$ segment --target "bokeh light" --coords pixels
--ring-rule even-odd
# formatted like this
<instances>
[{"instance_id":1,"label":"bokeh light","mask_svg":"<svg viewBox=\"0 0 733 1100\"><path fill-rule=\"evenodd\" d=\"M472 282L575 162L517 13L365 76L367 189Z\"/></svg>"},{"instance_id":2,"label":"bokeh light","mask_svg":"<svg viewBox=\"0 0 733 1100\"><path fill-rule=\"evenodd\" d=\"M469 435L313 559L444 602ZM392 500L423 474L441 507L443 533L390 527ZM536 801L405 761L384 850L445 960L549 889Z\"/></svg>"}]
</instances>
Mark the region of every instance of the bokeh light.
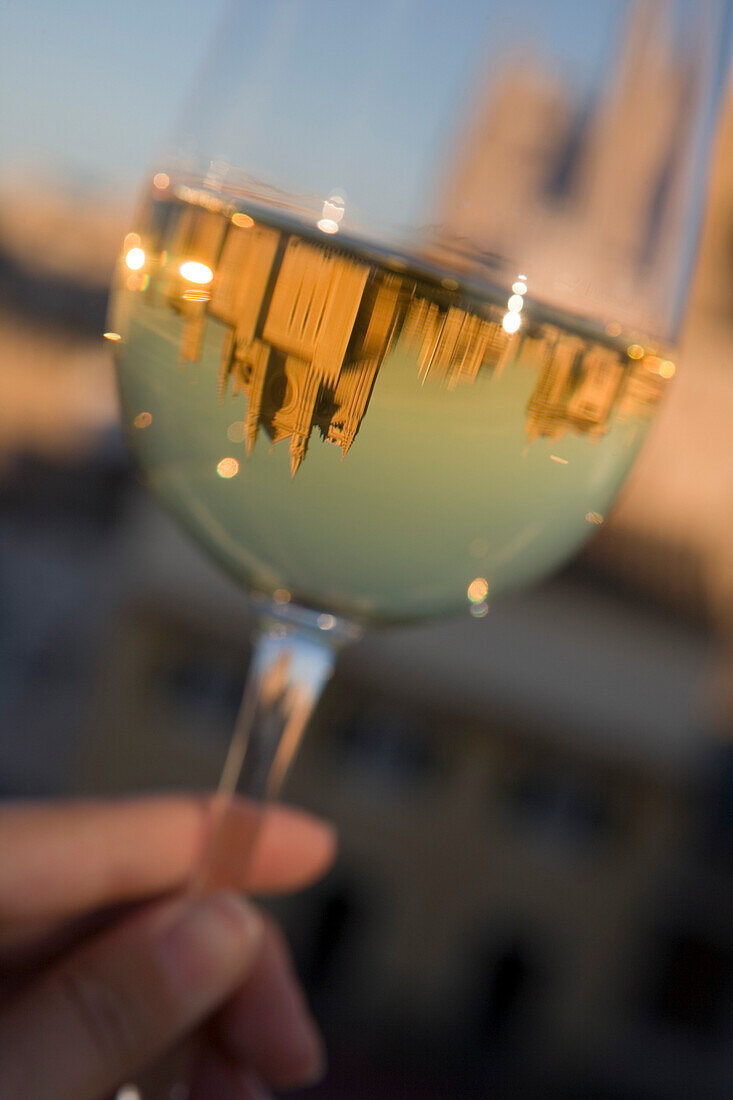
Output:
<instances>
[{"instance_id":1,"label":"bokeh light","mask_svg":"<svg viewBox=\"0 0 733 1100\"><path fill-rule=\"evenodd\" d=\"M230 479L237 475L239 471L239 463L235 457L225 457L220 460L217 466L217 472L219 476L224 479Z\"/></svg>"},{"instance_id":2,"label":"bokeh light","mask_svg":"<svg viewBox=\"0 0 733 1100\"><path fill-rule=\"evenodd\" d=\"M140 270L144 266L146 257L144 251L139 246L135 246L126 252L125 260L126 266L132 271Z\"/></svg>"},{"instance_id":3,"label":"bokeh light","mask_svg":"<svg viewBox=\"0 0 733 1100\"><path fill-rule=\"evenodd\" d=\"M468 599L471 603L476 604L482 603L487 597L489 589L488 581L483 577L477 577L468 584L467 595Z\"/></svg>"},{"instance_id":4,"label":"bokeh light","mask_svg":"<svg viewBox=\"0 0 733 1100\"><path fill-rule=\"evenodd\" d=\"M230 441L237 443L243 442L245 437L245 422L241 420L230 423L227 429L227 436Z\"/></svg>"},{"instance_id":5,"label":"bokeh light","mask_svg":"<svg viewBox=\"0 0 733 1100\"><path fill-rule=\"evenodd\" d=\"M200 285L205 285L213 280L213 270L205 264L197 261L185 261L180 265L179 270L180 275L188 281Z\"/></svg>"}]
</instances>

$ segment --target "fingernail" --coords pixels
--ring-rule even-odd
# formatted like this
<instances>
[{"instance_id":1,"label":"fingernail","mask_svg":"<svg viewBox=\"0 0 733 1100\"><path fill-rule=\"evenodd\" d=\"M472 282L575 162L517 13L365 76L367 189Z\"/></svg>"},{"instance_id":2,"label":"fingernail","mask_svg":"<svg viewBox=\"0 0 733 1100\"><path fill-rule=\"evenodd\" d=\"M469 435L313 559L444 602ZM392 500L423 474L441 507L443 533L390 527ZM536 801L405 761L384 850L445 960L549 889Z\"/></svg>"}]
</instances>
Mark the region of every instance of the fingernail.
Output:
<instances>
[{"instance_id":1,"label":"fingernail","mask_svg":"<svg viewBox=\"0 0 733 1100\"><path fill-rule=\"evenodd\" d=\"M233 987L248 970L255 958L264 930L263 918L245 898L233 893L220 893L199 898L192 902L162 934L155 947L157 957L171 984L178 992L186 995L219 987L223 982Z\"/></svg>"}]
</instances>

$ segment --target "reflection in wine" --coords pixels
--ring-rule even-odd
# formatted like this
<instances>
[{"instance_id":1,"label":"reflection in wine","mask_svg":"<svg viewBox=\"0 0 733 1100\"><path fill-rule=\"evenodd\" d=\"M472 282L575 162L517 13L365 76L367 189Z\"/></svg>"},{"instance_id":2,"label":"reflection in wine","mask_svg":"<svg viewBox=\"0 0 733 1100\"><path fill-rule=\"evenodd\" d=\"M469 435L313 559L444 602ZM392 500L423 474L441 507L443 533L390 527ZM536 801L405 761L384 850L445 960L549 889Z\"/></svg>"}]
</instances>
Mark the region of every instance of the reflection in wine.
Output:
<instances>
[{"instance_id":1,"label":"reflection in wine","mask_svg":"<svg viewBox=\"0 0 733 1100\"><path fill-rule=\"evenodd\" d=\"M165 258L160 268L165 303L184 320L179 349L180 360L198 362L207 319L222 321L227 330L220 358L219 393L241 394L248 404L241 437L250 455L262 427L273 444L289 439L291 474L295 475L304 459L314 428L346 457L366 413L377 374L393 342L415 358L420 381L442 381L448 390L474 382L481 371L500 373L511 360L537 364L540 371L527 407L526 432L530 441L539 437L560 438L568 430L596 435L605 432L614 411L625 417L652 413L674 366L633 342L623 352L619 343L589 339L563 327L520 317L528 287L523 278L514 282L506 307L490 300L469 308L456 280L445 278L430 287L416 274L404 274L355 259L340 241L338 248L256 220L251 214L212 207L209 194L180 187L184 198L169 200L163 218L149 217L165 226L150 248ZM137 271L143 251L138 245L125 255L125 264Z\"/></svg>"},{"instance_id":2,"label":"reflection in wine","mask_svg":"<svg viewBox=\"0 0 733 1100\"><path fill-rule=\"evenodd\" d=\"M147 259L132 271L123 249L113 313L124 409L133 448L154 488L237 576L267 594L283 588L303 602L367 618L383 616L389 607L399 615L466 604L476 616L486 605L465 595L475 575L473 546L486 546L479 561L494 593L563 556L587 535L591 515L604 516L675 366L658 349L541 306L531 296L531 275L522 269L503 290L458 277L456 268L441 267L445 246L427 242L422 253L407 257L368 248L343 232L324 234L294 213L184 182L171 181L164 192L154 184L129 241ZM284 489L282 451L295 489ZM327 455L337 449L345 462L334 467ZM563 483L548 475L548 466L564 472ZM233 486L222 499L213 483Z\"/></svg>"}]
</instances>

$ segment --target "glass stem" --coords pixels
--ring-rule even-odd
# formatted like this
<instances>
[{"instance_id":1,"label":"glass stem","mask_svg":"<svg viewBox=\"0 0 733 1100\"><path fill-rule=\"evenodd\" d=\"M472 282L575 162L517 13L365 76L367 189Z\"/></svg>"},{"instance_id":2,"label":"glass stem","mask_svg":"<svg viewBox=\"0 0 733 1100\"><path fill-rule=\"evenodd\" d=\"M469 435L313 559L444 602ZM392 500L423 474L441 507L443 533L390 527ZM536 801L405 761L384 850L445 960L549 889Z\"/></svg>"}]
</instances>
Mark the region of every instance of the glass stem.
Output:
<instances>
[{"instance_id":1,"label":"glass stem","mask_svg":"<svg viewBox=\"0 0 733 1100\"><path fill-rule=\"evenodd\" d=\"M193 891L212 889L227 882L227 867L231 868L232 854L227 819L233 796L241 794L254 801L257 812L246 850L242 851L241 830L237 833L236 858L239 869L251 860L266 807L277 797L299 747L304 730L332 672L337 651L344 642L359 635L358 629L329 615L318 615L295 607L285 614L279 609L267 611L261 615L252 659L232 738L215 797L209 838L200 867L192 883Z\"/></svg>"}]
</instances>

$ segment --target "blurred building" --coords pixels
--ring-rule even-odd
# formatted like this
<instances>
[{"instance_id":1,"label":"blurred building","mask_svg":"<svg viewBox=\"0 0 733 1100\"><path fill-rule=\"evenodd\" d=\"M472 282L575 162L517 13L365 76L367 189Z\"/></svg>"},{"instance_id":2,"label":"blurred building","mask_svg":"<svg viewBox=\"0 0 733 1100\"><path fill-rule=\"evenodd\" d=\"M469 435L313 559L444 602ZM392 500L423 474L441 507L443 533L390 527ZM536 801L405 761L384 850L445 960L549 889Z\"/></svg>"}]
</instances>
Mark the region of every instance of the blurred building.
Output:
<instances>
[{"instance_id":1,"label":"blurred building","mask_svg":"<svg viewBox=\"0 0 733 1100\"><path fill-rule=\"evenodd\" d=\"M690 42L676 42L671 7L661 0L644 0L630 5L621 42L609 42L611 83L592 96L579 93L573 73L548 70L539 57L508 57L502 70L492 68L461 132L436 201L434 217L439 240L447 247L462 248L500 263L517 262L529 276L530 292L546 303L618 327L618 331L658 338L668 329L671 303L676 302L678 273L675 253L684 223L684 196L692 169L688 138L699 93L701 67Z\"/></svg>"}]
</instances>

